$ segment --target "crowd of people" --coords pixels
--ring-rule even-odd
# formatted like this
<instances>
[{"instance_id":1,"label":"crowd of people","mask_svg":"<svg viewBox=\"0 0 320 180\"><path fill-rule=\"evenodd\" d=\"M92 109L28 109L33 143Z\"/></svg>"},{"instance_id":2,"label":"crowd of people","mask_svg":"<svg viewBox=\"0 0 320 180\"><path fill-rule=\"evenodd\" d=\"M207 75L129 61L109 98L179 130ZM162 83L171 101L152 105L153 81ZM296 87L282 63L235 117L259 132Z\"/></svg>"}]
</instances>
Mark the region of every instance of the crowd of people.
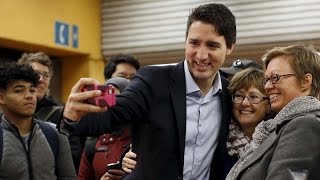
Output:
<instances>
[{"instance_id":1,"label":"crowd of people","mask_svg":"<svg viewBox=\"0 0 320 180\"><path fill-rule=\"evenodd\" d=\"M94 136L87 139L83 154L82 155L78 177L79 180L89 180L100 179L103 175L105 179L108 177L111 179L120 179L124 172L118 169L112 170L110 174L108 173L109 169L108 170L107 164L111 163L115 163L120 160L121 156L127 149L130 145L131 141L130 130L129 126L124 127L110 133L99 135ZM112 84L115 88L115 94L119 95L125 88L129 83L132 78L136 73L140 67L139 61L133 56L129 54L120 54L110 58L104 70L105 84ZM104 113L93 113L87 116L91 119L104 119Z\"/></svg>"},{"instance_id":2,"label":"crowd of people","mask_svg":"<svg viewBox=\"0 0 320 180\"><path fill-rule=\"evenodd\" d=\"M235 60L230 67L223 68L226 57L231 54L236 43L236 18L226 5L214 3L199 5L188 15L185 45L185 59L176 65L140 67L138 60L130 54L120 54L111 58L105 67L104 74L106 82L102 83L92 78L81 78L72 88L65 105L58 104L49 97L48 92L53 71L52 60L43 52L23 54L17 63L0 64L0 106L2 110L0 133L0 179L79 179L83 180L156 179L212 180L269 179L304 179L313 180L319 178L320 136L320 55L312 45L297 44L272 48L263 55L260 62L244 59ZM112 85L116 93L116 104L111 107L100 106L87 103L87 99L101 96L101 90L82 91L86 85L101 84Z\"/></svg>"},{"instance_id":3,"label":"crowd of people","mask_svg":"<svg viewBox=\"0 0 320 180\"><path fill-rule=\"evenodd\" d=\"M68 142L68 138L57 131L54 124L43 121L34 116L37 104L37 91L36 89L39 84L39 80L40 76L30 65L13 63L7 64L0 65L0 105L3 112L1 119L0 133L1 155L0 178L12 180L15 179L76 179L76 172L72 161L71 150Z\"/></svg>"}]
</instances>

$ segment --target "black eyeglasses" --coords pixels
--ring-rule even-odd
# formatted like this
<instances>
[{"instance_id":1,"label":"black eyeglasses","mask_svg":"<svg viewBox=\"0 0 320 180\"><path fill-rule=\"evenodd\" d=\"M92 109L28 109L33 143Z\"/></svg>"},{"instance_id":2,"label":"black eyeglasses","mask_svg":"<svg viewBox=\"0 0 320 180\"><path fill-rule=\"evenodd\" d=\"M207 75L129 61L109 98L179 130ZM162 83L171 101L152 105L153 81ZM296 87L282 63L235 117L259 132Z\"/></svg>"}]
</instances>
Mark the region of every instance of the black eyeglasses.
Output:
<instances>
[{"instance_id":1,"label":"black eyeglasses","mask_svg":"<svg viewBox=\"0 0 320 180\"><path fill-rule=\"evenodd\" d=\"M257 94L255 94L247 96L239 94L235 94L233 95L232 96L232 100L233 102L239 104L237 103L241 103L243 102L245 98L247 98L249 102L253 104L257 104L261 102L262 101L269 99L268 97Z\"/></svg>"},{"instance_id":2,"label":"black eyeglasses","mask_svg":"<svg viewBox=\"0 0 320 180\"><path fill-rule=\"evenodd\" d=\"M42 72L34 70L39 76L40 79L41 77L45 80L47 80L51 77L50 73L44 72Z\"/></svg>"},{"instance_id":3,"label":"black eyeglasses","mask_svg":"<svg viewBox=\"0 0 320 180\"><path fill-rule=\"evenodd\" d=\"M272 75L268 78L264 78L263 83L264 87L269 81L273 84L274 84L279 81L280 78L282 77L286 77L295 76L295 74L289 73L287 74L281 74L283 75L278 74L274 74Z\"/></svg>"}]
</instances>

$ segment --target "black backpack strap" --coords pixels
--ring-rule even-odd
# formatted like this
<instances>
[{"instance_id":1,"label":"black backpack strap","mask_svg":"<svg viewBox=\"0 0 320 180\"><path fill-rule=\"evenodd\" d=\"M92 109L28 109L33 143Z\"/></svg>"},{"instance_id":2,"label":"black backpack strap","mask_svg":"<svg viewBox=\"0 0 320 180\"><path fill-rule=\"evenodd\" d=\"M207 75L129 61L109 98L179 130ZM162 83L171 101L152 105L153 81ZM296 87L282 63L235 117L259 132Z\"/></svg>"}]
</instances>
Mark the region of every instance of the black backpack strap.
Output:
<instances>
[{"instance_id":1,"label":"black backpack strap","mask_svg":"<svg viewBox=\"0 0 320 180\"><path fill-rule=\"evenodd\" d=\"M98 140L98 137L88 137L86 141L84 151L87 159L90 164L94 163L93 162L94 157L95 153L95 147Z\"/></svg>"},{"instance_id":2,"label":"black backpack strap","mask_svg":"<svg viewBox=\"0 0 320 180\"><path fill-rule=\"evenodd\" d=\"M48 142L53 153L55 161L55 170L57 170L57 160L59 152L59 140L58 135L54 128L48 123L40 121L38 121L39 127L40 127Z\"/></svg>"},{"instance_id":3,"label":"black backpack strap","mask_svg":"<svg viewBox=\"0 0 320 180\"><path fill-rule=\"evenodd\" d=\"M61 112L63 108L64 107L58 106L45 106L47 107L43 107L38 110L35 115L37 118L38 119L42 121L52 122L56 124L57 122L57 118L59 118ZM55 117L56 116L58 117Z\"/></svg>"}]
</instances>

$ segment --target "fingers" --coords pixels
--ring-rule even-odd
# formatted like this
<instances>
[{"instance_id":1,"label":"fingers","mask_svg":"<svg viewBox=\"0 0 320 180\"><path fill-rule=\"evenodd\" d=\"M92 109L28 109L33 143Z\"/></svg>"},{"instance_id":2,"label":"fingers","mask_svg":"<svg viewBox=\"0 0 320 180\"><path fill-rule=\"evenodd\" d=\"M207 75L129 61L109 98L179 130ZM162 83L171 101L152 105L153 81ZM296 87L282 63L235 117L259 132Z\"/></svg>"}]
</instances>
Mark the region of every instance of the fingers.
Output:
<instances>
[{"instance_id":1,"label":"fingers","mask_svg":"<svg viewBox=\"0 0 320 180\"><path fill-rule=\"evenodd\" d=\"M76 121L80 120L82 116L83 116L89 112L101 112L106 110L107 109L101 107L83 103L83 101L90 98L97 97L101 95L101 91L97 90L91 91L81 92L81 88L82 88L86 85L97 83L99 83L98 81L90 78L81 78L73 87L66 103L65 108L63 113L64 117L65 117L71 120Z\"/></svg>"},{"instance_id":2,"label":"fingers","mask_svg":"<svg viewBox=\"0 0 320 180\"><path fill-rule=\"evenodd\" d=\"M78 92L81 92L81 90L84 86L94 84L100 84L99 81L96 80L91 78L81 78L73 87L71 90L71 93L70 94Z\"/></svg>"},{"instance_id":3,"label":"fingers","mask_svg":"<svg viewBox=\"0 0 320 180\"><path fill-rule=\"evenodd\" d=\"M101 95L101 91L97 90L91 91L81 92L81 90L84 86L94 84L98 84L100 83L96 80L91 78L81 78L73 87L68 98L68 101L72 102L74 101L76 102L85 100L89 98L96 97Z\"/></svg>"},{"instance_id":4,"label":"fingers","mask_svg":"<svg viewBox=\"0 0 320 180\"><path fill-rule=\"evenodd\" d=\"M126 164L122 164L122 168L126 174L127 172L128 174L132 172L132 169L129 168L124 165Z\"/></svg>"},{"instance_id":5,"label":"fingers","mask_svg":"<svg viewBox=\"0 0 320 180\"><path fill-rule=\"evenodd\" d=\"M107 176L108 172L107 172L99 179L102 180L108 180L109 178Z\"/></svg>"},{"instance_id":6,"label":"fingers","mask_svg":"<svg viewBox=\"0 0 320 180\"><path fill-rule=\"evenodd\" d=\"M100 96L101 95L101 91L99 90L91 90L93 91L79 92L75 92L70 94L68 98L68 101L73 102L80 102L87 99Z\"/></svg>"},{"instance_id":7,"label":"fingers","mask_svg":"<svg viewBox=\"0 0 320 180\"><path fill-rule=\"evenodd\" d=\"M133 169L135 168L137 162L135 160L131 159L124 158L123 160L123 164L126 168Z\"/></svg>"},{"instance_id":8,"label":"fingers","mask_svg":"<svg viewBox=\"0 0 320 180\"><path fill-rule=\"evenodd\" d=\"M130 159L135 159L137 157L136 153L135 153L131 151L130 151L126 153L125 156L126 157Z\"/></svg>"},{"instance_id":9,"label":"fingers","mask_svg":"<svg viewBox=\"0 0 320 180\"><path fill-rule=\"evenodd\" d=\"M126 173L121 170L117 169L110 169L109 171L108 169L108 174L116 176L122 176ZM110 175L109 177L111 177Z\"/></svg>"},{"instance_id":10,"label":"fingers","mask_svg":"<svg viewBox=\"0 0 320 180\"><path fill-rule=\"evenodd\" d=\"M114 180L120 180L121 178L125 173L121 170L111 169L113 170L109 170L105 175L106 175L107 179Z\"/></svg>"},{"instance_id":11,"label":"fingers","mask_svg":"<svg viewBox=\"0 0 320 180\"><path fill-rule=\"evenodd\" d=\"M126 173L121 170L113 169L111 170L110 170L103 175L100 179L101 180L120 180L123 175Z\"/></svg>"},{"instance_id":12,"label":"fingers","mask_svg":"<svg viewBox=\"0 0 320 180\"><path fill-rule=\"evenodd\" d=\"M130 173L133 171L131 170L135 168L137 161L136 163L135 159L137 156L136 154L131 151L130 151L126 153L125 156L122 161L122 168L126 173Z\"/></svg>"}]
</instances>

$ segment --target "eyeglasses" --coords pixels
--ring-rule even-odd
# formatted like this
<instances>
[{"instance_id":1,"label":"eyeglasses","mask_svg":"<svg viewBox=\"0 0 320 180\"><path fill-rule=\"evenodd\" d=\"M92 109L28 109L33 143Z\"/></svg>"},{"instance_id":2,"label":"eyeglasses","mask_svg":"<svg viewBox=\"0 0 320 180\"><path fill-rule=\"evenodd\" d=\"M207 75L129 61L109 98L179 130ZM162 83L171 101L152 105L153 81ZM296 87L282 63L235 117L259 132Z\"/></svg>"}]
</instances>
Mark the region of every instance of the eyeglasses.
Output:
<instances>
[{"instance_id":1,"label":"eyeglasses","mask_svg":"<svg viewBox=\"0 0 320 180\"><path fill-rule=\"evenodd\" d=\"M233 102L238 104L243 102L245 98L247 98L249 102L253 104L257 104L261 102L262 101L269 99L268 97L257 94L246 96L239 94L236 94L232 95L232 100Z\"/></svg>"},{"instance_id":2,"label":"eyeglasses","mask_svg":"<svg viewBox=\"0 0 320 180\"><path fill-rule=\"evenodd\" d=\"M50 73L37 71L35 70L36 73L40 76L39 79L43 78L41 79L46 80L47 80L51 78L51 77Z\"/></svg>"},{"instance_id":3,"label":"eyeglasses","mask_svg":"<svg viewBox=\"0 0 320 180\"><path fill-rule=\"evenodd\" d=\"M272 75L268 78L264 78L263 83L264 87L269 81L273 84L274 84L279 81L280 78L282 77L286 77L295 76L295 74L289 73L287 74L281 74L283 75L278 74L274 74Z\"/></svg>"}]
</instances>

